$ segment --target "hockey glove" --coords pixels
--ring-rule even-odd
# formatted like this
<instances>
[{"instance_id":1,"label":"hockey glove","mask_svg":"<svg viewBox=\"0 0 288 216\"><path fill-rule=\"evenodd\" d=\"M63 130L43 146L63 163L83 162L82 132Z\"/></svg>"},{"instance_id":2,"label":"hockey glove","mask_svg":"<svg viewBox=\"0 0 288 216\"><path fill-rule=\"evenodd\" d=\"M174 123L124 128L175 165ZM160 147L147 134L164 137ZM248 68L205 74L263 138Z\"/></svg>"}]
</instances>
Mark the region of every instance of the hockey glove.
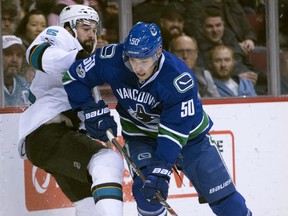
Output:
<instances>
[{"instance_id":1,"label":"hockey glove","mask_svg":"<svg viewBox=\"0 0 288 216\"><path fill-rule=\"evenodd\" d=\"M113 116L110 115L110 111L108 107L104 102L105 101L101 100L98 103L92 102L85 104L81 107L84 113L85 119L85 125L87 133L92 137L100 140L106 142L108 141L108 136L107 138L106 131L110 128L115 137L117 134L117 124L114 120Z\"/></svg>"},{"instance_id":2,"label":"hockey glove","mask_svg":"<svg viewBox=\"0 0 288 216\"><path fill-rule=\"evenodd\" d=\"M155 166L150 166L146 168L148 174L142 188L143 194L146 199L151 203L153 203L158 202L155 197L156 192L158 191L165 200L166 200L168 196L168 192L170 177L172 165L157 165Z\"/></svg>"}]
</instances>

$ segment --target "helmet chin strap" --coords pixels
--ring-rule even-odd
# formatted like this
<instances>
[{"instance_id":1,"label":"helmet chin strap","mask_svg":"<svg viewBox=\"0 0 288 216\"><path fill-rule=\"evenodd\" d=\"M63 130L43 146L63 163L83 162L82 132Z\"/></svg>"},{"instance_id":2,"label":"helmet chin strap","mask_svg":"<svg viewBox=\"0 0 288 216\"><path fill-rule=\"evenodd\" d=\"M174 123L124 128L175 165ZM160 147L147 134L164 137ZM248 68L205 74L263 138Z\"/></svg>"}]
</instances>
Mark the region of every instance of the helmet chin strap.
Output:
<instances>
[{"instance_id":1,"label":"helmet chin strap","mask_svg":"<svg viewBox=\"0 0 288 216\"><path fill-rule=\"evenodd\" d=\"M94 53L96 49L96 47L98 42L96 32L95 34L95 41L93 45L93 48L90 54Z\"/></svg>"},{"instance_id":2,"label":"helmet chin strap","mask_svg":"<svg viewBox=\"0 0 288 216\"><path fill-rule=\"evenodd\" d=\"M157 50L157 54L156 52L153 57L155 64L155 66L153 74L157 71L159 65L159 61L162 54L162 47L159 47L158 52Z\"/></svg>"},{"instance_id":3,"label":"helmet chin strap","mask_svg":"<svg viewBox=\"0 0 288 216\"><path fill-rule=\"evenodd\" d=\"M78 35L76 30L76 26L75 28L72 28L72 32L73 31L75 36L73 36L77 39L78 39Z\"/></svg>"}]
</instances>

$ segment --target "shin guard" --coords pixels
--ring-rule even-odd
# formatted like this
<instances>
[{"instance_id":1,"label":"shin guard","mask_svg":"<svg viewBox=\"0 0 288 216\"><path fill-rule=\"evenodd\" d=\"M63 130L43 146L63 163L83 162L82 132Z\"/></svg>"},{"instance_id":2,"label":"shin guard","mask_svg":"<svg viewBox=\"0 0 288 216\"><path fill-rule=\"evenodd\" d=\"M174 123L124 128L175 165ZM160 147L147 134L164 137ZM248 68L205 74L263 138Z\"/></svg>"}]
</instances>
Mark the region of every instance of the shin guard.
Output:
<instances>
[{"instance_id":1,"label":"shin guard","mask_svg":"<svg viewBox=\"0 0 288 216\"><path fill-rule=\"evenodd\" d=\"M98 153L94 155L90 161L88 166L88 170L92 178L93 183L91 188L94 201L96 205L96 209L97 215L102 216L123 216L123 206L122 181L122 175L124 166L122 158L119 154L114 151L110 149L101 149Z\"/></svg>"}]
</instances>

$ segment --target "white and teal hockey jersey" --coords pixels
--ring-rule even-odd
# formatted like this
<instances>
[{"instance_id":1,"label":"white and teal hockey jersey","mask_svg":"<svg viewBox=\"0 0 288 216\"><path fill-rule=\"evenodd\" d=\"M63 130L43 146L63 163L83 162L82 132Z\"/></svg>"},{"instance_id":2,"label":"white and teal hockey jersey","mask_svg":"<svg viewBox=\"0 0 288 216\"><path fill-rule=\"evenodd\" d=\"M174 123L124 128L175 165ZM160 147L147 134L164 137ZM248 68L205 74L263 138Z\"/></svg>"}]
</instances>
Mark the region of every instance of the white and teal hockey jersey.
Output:
<instances>
[{"instance_id":1,"label":"white and teal hockey jersey","mask_svg":"<svg viewBox=\"0 0 288 216\"><path fill-rule=\"evenodd\" d=\"M47 28L41 33L37 37L27 50L26 55L27 61L36 69L36 73L31 85L30 90L29 99L32 104L29 108L22 113L20 117L19 130L19 143L18 141L19 152L22 157L25 157L25 153L23 144L25 141L25 137L42 125L54 118L62 112L71 109L71 107L68 101L67 95L63 87L62 80L63 75L69 68L75 60L77 54L82 48L79 42L67 31L64 28L56 26L52 26Z\"/></svg>"}]
</instances>

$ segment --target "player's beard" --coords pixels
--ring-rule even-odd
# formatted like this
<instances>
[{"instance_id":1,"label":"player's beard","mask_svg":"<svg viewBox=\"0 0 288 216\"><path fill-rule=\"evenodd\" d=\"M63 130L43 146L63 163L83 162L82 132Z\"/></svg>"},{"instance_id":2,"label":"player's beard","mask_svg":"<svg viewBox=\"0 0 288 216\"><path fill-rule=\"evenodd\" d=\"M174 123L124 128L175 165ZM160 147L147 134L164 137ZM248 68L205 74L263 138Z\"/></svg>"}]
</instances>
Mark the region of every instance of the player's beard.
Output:
<instances>
[{"instance_id":1,"label":"player's beard","mask_svg":"<svg viewBox=\"0 0 288 216\"><path fill-rule=\"evenodd\" d=\"M82 43L81 44L84 50L91 54L94 50L94 45L95 41L91 40L87 41L85 41Z\"/></svg>"}]
</instances>

